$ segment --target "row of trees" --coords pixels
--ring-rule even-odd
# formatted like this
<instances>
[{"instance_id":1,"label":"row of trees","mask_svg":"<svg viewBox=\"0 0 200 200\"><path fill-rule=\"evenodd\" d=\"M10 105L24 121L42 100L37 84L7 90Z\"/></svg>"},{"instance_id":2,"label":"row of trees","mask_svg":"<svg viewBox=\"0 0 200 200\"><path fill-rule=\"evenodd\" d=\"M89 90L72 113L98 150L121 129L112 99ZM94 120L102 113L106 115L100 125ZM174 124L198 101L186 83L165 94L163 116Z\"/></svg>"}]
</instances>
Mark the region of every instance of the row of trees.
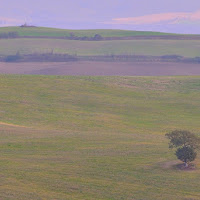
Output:
<instances>
[{"instance_id":1,"label":"row of trees","mask_svg":"<svg viewBox=\"0 0 200 200\"><path fill-rule=\"evenodd\" d=\"M179 56L173 55L159 56L155 56L135 55L112 55L82 56L66 54L63 54L53 53L53 49L52 52L48 53L36 53L25 55L17 53L18 54L7 56L0 56L0 61L13 62L18 60L25 61L32 61L36 60L41 61L45 60L50 61L59 62L71 60L94 61L116 62L179 62L200 63L200 57L192 58L186 58Z\"/></svg>"},{"instance_id":2,"label":"row of trees","mask_svg":"<svg viewBox=\"0 0 200 200\"><path fill-rule=\"evenodd\" d=\"M91 37L87 36L81 36L83 37L77 36L76 37L74 33L70 33L70 35L65 37L60 37L63 39L76 40L91 41L99 41L103 40L103 37L99 34L95 34L95 35ZM1 38L3 39L16 38L20 37L19 36L18 32L2 32L4 33L0 33L0 40ZM23 25L20 27L32 27L34 26ZM49 38L49 36L46 36L46 38ZM42 38L45 38L43 35ZM37 38L39 38L38 36Z\"/></svg>"},{"instance_id":3,"label":"row of trees","mask_svg":"<svg viewBox=\"0 0 200 200\"><path fill-rule=\"evenodd\" d=\"M73 40L77 40L92 41L99 41L103 40L103 38L100 34L96 34L92 37L85 36L79 37L81 36L75 36L75 34L71 32L70 35L71 36L66 36L66 39Z\"/></svg>"},{"instance_id":4,"label":"row of trees","mask_svg":"<svg viewBox=\"0 0 200 200\"><path fill-rule=\"evenodd\" d=\"M35 27L37 27L26 23L23 24L19 27L24 28Z\"/></svg>"},{"instance_id":5,"label":"row of trees","mask_svg":"<svg viewBox=\"0 0 200 200\"><path fill-rule=\"evenodd\" d=\"M19 36L18 32L9 32L5 33L0 33L0 39L4 39L15 38L19 37Z\"/></svg>"},{"instance_id":6,"label":"row of trees","mask_svg":"<svg viewBox=\"0 0 200 200\"><path fill-rule=\"evenodd\" d=\"M157 56L139 55L134 55L124 54L118 55L112 54L108 55L87 56L83 57L84 60L89 59L87 60L98 61L121 61L136 62L134 61L141 62L172 62L189 63L200 63L200 57L188 58L182 56L176 55L169 55Z\"/></svg>"},{"instance_id":7,"label":"row of trees","mask_svg":"<svg viewBox=\"0 0 200 200\"><path fill-rule=\"evenodd\" d=\"M62 54L47 53L39 54L33 54L23 55L18 52L14 55L9 55L0 59L1 61L10 62L62 62L77 61L78 59L76 55Z\"/></svg>"}]
</instances>

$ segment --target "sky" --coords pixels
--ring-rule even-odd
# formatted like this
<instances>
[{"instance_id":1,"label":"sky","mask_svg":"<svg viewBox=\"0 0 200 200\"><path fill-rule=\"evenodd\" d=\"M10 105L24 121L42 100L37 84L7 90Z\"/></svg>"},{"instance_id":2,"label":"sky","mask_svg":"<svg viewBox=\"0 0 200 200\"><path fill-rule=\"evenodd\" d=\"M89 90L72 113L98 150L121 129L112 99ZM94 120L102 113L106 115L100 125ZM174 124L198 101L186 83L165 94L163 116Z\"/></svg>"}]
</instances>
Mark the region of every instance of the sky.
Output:
<instances>
[{"instance_id":1,"label":"sky","mask_svg":"<svg viewBox=\"0 0 200 200\"><path fill-rule=\"evenodd\" d=\"M39 26L72 29L117 29L136 30L169 32L180 33L193 33L200 34L200 0L1 0L0 13L0 26L16 26L26 23L33 25Z\"/></svg>"}]
</instances>

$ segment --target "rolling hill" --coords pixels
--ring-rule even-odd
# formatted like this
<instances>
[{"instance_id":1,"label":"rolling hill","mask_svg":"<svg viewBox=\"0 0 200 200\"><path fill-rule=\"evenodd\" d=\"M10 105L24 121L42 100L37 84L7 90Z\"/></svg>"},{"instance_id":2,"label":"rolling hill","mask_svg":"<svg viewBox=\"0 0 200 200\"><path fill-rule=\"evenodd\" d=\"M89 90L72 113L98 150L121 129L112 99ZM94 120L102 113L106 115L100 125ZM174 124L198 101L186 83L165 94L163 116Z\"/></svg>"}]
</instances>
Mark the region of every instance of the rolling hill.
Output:
<instances>
[{"instance_id":1,"label":"rolling hill","mask_svg":"<svg viewBox=\"0 0 200 200\"><path fill-rule=\"evenodd\" d=\"M4 27L0 29L0 34L17 32L20 36L16 38L0 38L0 56L15 55L16 53L25 54L43 54L52 52L56 54L71 54L81 56L92 56L115 55L142 55L149 56L178 55L186 57L200 57L200 40L193 35L187 37L195 37L192 39L179 39L184 35L178 35L165 33L153 32L130 31L120 30L66 30L49 28L35 27ZM94 37L95 34L99 34L103 37L113 37L116 39L97 41L92 41L84 40L85 37ZM75 36L82 38L80 40L72 39L66 39L65 37L70 35L72 31ZM138 39L136 38L128 38L135 36L147 36L146 40L143 38ZM147 38L150 36L158 36L158 39ZM175 38L166 38L171 35L175 35ZM129 37L125 40L120 40L124 37ZM164 38L159 38L160 36L164 36Z\"/></svg>"},{"instance_id":2,"label":"rolling hill","mask_svg":"<svg viewBox=\"0 0 200 200\"><path fill-rule=\"evenodd\" d=\"M0 161L0 175L2 182L0 189L0 199L31 200L45 199L52 200L62 200L66 199L75 200L81 199L94 200L98 199L105 200L113 199L118 200L124 199L129 200L135 199L152 200L180 200L184 199L199 200L200 196L199 190L200 186L200 157L196 161L196 170L190 171L181 171L176 168L177 161L173 151L168 150L168 141L164 136L166 132L176 129L189 129L199 134L200 92L200 77L107 77L79 77L0 75Z\"/></svg>"},{"instance_id":3,"label":"rolling hill","mask_svg":"<svg viewBox=\"0 0 200 200\"><path fill-rule=\"evenodd\" d=\"M69 36L72 31L75 35L80 37L85 36L94 36L95 34L99 34L103 37L118 37L137 36L145 36L152 35L156 36L163 35L174 35L176 34L157 32L138 31L118 30L103 30L99 29L89 30L80 30L60 29L51 28L39 27L23 27L25 28L19 27L1 27L0 29L0 33L12 32L16 32L21 36L30 36L37 37L41 36L54 37L62 37Z\"/></svg>"},{"instance_id":4,"label":"rolling hill","mask_svg":"<svg viewBox=\"0 0 200 200\"><path fill-rule=\"evenodd\" d=\"M0 176L2 180L0 190L0 199L31 200L47 199L52 200L78 200L82 199L93 200L131 200L135 199L140 200L200 200L200 156L195 162L195 169L190 171L181 171L176 165L180 163L176 158L173 151L168 150L168 141L165 137L165 133L175 129L185 129L190 130L199 136L200 90L200 76L148 77L131 77L129 71L134 71L131 63L126 64L112 62L98 66L96 62L87 62L81 63L82 71L76 70L76 62L70 63L67 69L65 63L54 64L50 63L2 63L0 67L3 73L19 73L19 75L0 75ZM76 54L80 56L120 54L128 54L153 55L158 56L176 54L188 57L200 56L200 40L137 40L87 41L60 39L55 37L64 37L72 31L55 29L33 27L29 28L9 27L0 29L0 33L11 32L18 32L21 38L10 39L0 39L0 55L40 54L52 52L58 54ZM91 36L99 34L105 37L124 37L138 35L161 35L166 33L139 32L115 30L72 30L78 37ZM193 74L197 74L198 64L191 65L179 63L177 68L168 63L154 65L147 62L145 66L138 64L135 70L147 71L148 76L153 68L158 75L170 67L172 75L184 70L186 75L192 73L187 68L195 67ZM99 70L99 74L104 71L102 65L107 69L111 66L111 75L118 68L118 75L122 72L129 76L102 76L59 76L65 72L84 74L85 69L96 75L95 66ZM33 75L20 75L31 72L33 74L55 74L58 76ZM38 38L43 36L48 38Z\"/></svg>"}]
</instances>

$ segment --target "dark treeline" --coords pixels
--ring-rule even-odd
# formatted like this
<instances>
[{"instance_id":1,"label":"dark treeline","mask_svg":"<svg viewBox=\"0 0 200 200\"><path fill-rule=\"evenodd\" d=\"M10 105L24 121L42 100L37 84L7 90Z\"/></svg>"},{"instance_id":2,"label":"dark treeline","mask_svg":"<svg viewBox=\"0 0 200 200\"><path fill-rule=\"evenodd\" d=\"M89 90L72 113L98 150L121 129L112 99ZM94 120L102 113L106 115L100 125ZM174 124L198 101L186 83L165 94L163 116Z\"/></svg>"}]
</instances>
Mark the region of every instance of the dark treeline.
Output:
<instances>
[{"instance_id":1,"label":"dark treeline","mask_svg":"<svg viewBox=\"0 0 200 200\"><path fill-rule=\"evenodd\" d=\"M71 40L76 40L91 41L100 41L104 39L100 34L96 34L92 37L85 36L81 37L79 36L75 36L75 34L74 33L70 33L70 36L66 36L65 38Z\"/></svg>"},{"instance_id":2,"label":"dark treeline","mask_svg":"<svg viewBox=\"0 0 200 200\"><path fill-rule=\"evenodd\" d=\"M114 62L174 62L191 63L200 63L200 57L188 58L177 55L170 55L156 56L138 55L105 55L103 56L79 56L78 58L81 60L97 61Z\"/></svg>"},{"instance_id":3,"label":"dark treeline","mask_svg":"<svg viewBox=\"0 0 200 200\"><path fill-rule=\"evenodd\" d=\"M130 36L114 37L104 37L103 40L200 40L200 35L136 35L134 36Z\"/></svg>"},{"instance_id":4,"label":"dark treeline","mask_svg":"<svg viewBox=\"0 0 200 200\"><path fill-rule=\"evenodd\" d=\"M0 39L5 39L14 38L18 38L19 36L18 32L9 32L5 33L0 33Z\"/></svg>"},{"instance_id":5,"label":"dark treeline","mask_svg":"<svg viewBox=\"0 0 200 200\"><path fill-rule=\"evenodd\" d=\"M63 54L58 54L48 53L40 54L34 53L36 54L31 54L23 55L19 53L18 53L14 55L2 56L0 56L0 61L3 62L62 62L77 61L78 59L79 58L75 55Z\"/></svg>"},{"instance_id":6,"label":"dark treeline","mask_svg":"<svg viewBox=\"0 0 200 200\"><path fill-rule=\"evenodd\" d=\"M114 62L171 62L192 63L200 63L200 57L188 58L177 55L171 55L155 56L135 55L113 55L85 56L81 56L65 54L46 53L42 54L37 53L25 55L18 53L14 55L4 56L0 56L0 61L3 62L60 62L81 61L93 61Z\"/></svg>"},{"instance_id":7,"label":"dark treeline","mask_svg":"<svg viewBox=\"0 0 200 200\"><path fill-rule=\"evenodd\" d=\"M146 36L126 36L114 37L116 36L110 37L104 37L98 34L96 34L93 36L76 36L72 34L71 36L71 33L68 37L68 35L64 36L19 36L19 38L31 38L36 39L34 38L59 39L72 40L89 41L103 41L120 40L200 40L200 35L177 35L179 36L173 35L168 35L156 36L152 35Z\"/></svg>"},{"instance_id":8,"label":"dark treeline","mask_svg":"<svg viewBox=\"0 0 200 200\"><path fill-rule=\"evenodd\" d=\"M56 39L60 39L75 40L92 41L100 41L105 39L100 35L99 34L95 34L95 35L91 37L87 36L81 36L83 37L77 36L74 35L76 34L70 33L70 36L55 37L43 36L21 36L17 33L19 32L7 32L3 33L0 33L0 39L4 39L21 38L39 38Z\"/></svg>"},{"instance_id":9,"label":"dark treeline","mask_svg":"<svg viewBox=\"0 0 200 200\"><path fill-rule=\"evenodd\" d=\"M35 27L37 26L30 25L26 23L24 24L23 24L19 27L24 28L28 28Z\"/></svg>"}]
</instances>

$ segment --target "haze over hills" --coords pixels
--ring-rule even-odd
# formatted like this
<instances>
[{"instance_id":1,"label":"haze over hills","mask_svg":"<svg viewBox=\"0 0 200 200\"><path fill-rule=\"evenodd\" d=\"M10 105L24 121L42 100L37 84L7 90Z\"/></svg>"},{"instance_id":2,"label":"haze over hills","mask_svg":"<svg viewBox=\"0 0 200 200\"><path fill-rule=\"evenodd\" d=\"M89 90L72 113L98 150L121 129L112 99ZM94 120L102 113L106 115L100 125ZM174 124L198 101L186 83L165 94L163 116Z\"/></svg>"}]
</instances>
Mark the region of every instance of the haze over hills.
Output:
<instances>
[{"instance_id":1,"label":"haze over hills","mask_svg":"<svg viewBox=\"0 0 200 200\"><path fill-rule=\"evenodd\" d=\"M88 74L82 70L82 68L89 69L94 65L98 68L90 70L91 74L102 75L100 68L107 66L104 75L116 75L120 74L126 75L130 74L135 75L172 75L199 74L200 72L197 65L200 61L200 35L190 35L155 32L116 30L103 30L99 29L87 30L77 30L61 29L38 27L31 27L26 25L22 27L6 27L0 28L0 61L5 62L76 62L72 64L66 63L65 67L61 64L52 64L49 66L41 64L34 65L30 64L18 66L16 70L12 65L1 65L0 72L15 73L48 74L63 74L67 75ZM133 64L137 62L148 62L151 67L149 72L146 64ZM158 64L162 70L163 65L169 67L161 72L157 71ZM116 62L125 62L126 69L123 73L122 65ZM165 64L159 64L159 62L168 62ZM181 69L181 63L186 63ZM86 61L88 66L81 61ZM175 64L170 66L170 62ZM130 71L134 68L135 72ZM145 70L142 73L141 69Z\"/></svg>"},{"instance_id":2,"label":"haze over hills","mask_svg":"<svg viewBox=\"0 0 200 200\"><path fill-rule=\"evenodd\" d=\"M10 0L1 0L0 15L0 26L17 26L26 22L30 24L47 27L65 28L74 29L115 29L138 30L143 30L147 31L149 30L162 32L187 33L200 34L200 28L199 24L200 14L200 4L199 0L186 1L178 0L159 1L157 0L139 0L103 0L99 1L87 0L78 0L74 1L64 0L59 0L59 4L57 0L31 0L27 1L21 0L16 1Z\"/></svg>"},{"instance_id":3,"label":"haze over hills","mask_svg":"<svg viewBox=\"0 0 200 200\"><path fill-rule=\"evenodd\" d=\"M200 56L199 51L200 35L193 35L175 34L159 32L133 31L105 29L77 30L61 29L38 27L30 27L26 25L23 27L6 27L0 28L0 55L12 55L18 52L22 54L43 53L52 53L50 52L65 54L74 54L82 56L89 55L129 55L149 55L153 56L176 55L187 57L196 57Z\"/></svg>"}]
</instances>

